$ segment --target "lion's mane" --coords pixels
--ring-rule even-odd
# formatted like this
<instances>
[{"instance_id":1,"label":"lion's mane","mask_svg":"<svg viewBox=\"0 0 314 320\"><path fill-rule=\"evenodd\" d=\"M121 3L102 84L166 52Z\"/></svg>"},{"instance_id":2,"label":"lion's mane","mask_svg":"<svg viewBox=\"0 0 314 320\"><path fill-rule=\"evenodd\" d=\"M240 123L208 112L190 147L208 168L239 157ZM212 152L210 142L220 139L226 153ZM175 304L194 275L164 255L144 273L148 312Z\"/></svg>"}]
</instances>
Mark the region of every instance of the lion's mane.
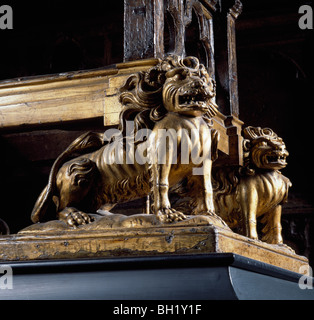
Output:
<instances>
[{"instance_id":1,"label":"lion's mane","mask_svg":"<svg viewBox=\"0 0 314 320\"><path fill-rule=\"evenodd\" d=\"M162 94L164 85L167 77L167 73L179 68L196 70L201 73L206 71L205 67L201 64L200 64L198 59L194 57L181 58L175 55L171 55L159 61L157 65L146 71L140 72L129 77L124 85L120 90L120 101L123 107L119 118L119 130L121 130L123 136L125 136L126 130L126 121L134 121L134 135L141 129L152 129L156 122L160 121L167 114L168 110L164 107ZM211 117L217 113L217 107L215 103L210 101L209 114L202 117L210 124ZM215 86L212 91L215 92Z\"/></svg>"}]
</instances>

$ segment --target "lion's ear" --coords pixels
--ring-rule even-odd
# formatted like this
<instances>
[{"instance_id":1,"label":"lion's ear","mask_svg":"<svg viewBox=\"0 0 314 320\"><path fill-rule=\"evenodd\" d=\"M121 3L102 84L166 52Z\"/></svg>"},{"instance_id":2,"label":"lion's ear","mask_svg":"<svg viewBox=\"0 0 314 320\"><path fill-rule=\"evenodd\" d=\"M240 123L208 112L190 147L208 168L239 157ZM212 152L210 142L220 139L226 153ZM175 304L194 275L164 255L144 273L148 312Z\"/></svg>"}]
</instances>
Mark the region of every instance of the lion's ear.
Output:
<instances>
[{"instance_id":1,"label":"lion's ear","mask_svg":"<svg viewBox=\"0 0 314 320\"><path fill-rule=\"evenodd\" d=\"M123 86L119 89L120 93L122 93L126 91L131 91L137 87L138 85L138 84L144 76L143 71L142 73L134 74L128 77Z\"/></svg>"},{"instance_id":2,"label":"lion's ear","mask_svg":"<svg viewBox=\"0 0 314 320\"><path fill-rule=\"evenodd\" d=\"M243 157L244 159L248 159L250 155L251 145L251 143L249 139L244 139L243 142Z\"/></svg>"},{"instance_id":3,"label":"lion's ear","mask_svg":"<svg viewBox=\"0 0 314 320\"><path fill-rule=\"evenodd\" d=\"M251 143L249 139L244 139L243 142L243 151L245 152L249 152L251 147Z\"/></svg>"},{"instance_id":4,"label":"lion's ear","mask_svg":"<svg viewBox=\"0 0 314 320\"><path fill-rule=\"evenodd\" d=\"M147 84L153 88L158 88L162 86L165 82L166 79L165 72L161 72L160 67L154 67L147 71L147 72L145 75L145 80Z\"/></svg>"}]
</instances>

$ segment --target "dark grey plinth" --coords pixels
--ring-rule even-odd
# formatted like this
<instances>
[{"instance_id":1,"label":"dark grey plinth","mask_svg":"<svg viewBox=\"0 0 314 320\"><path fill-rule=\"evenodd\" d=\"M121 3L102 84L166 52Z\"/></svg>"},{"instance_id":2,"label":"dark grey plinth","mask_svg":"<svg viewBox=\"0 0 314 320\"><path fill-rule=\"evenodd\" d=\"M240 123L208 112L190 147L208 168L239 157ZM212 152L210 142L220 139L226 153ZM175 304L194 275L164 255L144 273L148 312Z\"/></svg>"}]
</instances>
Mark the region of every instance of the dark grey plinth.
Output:
<instances>
[{"instance_id":1,"label":"dark grey plinth","mask_svg":"<svg viewBox=\"0 0 314 320\"><path fill-rule=\"evenodd\" d=\"M244 300L251 299L294 299L314 299L314 289L300 289L298 282L302 275L231 253L198 255L138 257L48 261L16 262L7 263L13 268L13 289L0 289L0 299L93 299L116 300L191 300L236 299Z\"/></svg>"}]
</instances>

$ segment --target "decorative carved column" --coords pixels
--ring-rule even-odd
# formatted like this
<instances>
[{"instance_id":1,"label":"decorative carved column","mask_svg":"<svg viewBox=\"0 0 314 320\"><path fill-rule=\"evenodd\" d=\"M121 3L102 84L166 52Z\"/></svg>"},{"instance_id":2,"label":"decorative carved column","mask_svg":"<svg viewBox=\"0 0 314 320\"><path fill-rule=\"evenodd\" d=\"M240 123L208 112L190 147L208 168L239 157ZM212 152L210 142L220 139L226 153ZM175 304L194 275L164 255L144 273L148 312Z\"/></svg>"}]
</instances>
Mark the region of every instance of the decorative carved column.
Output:
<instances>
[{"instance_id":1,"label":"decorative carved column","mask_svg":"<svg viewBox=\"0 0 314 320\"><path fill-rule=\"evenodd\" d=\"M239 116L238 86L237 71L236 45L235 26L235 21L241 12L242 10L242 3L238 0L225 0L220 2L216 5L217 9L215 15L214 31L215 37L215 58L216 70L217 92L217 102L223 114L228 115L233 115L237 117Z\"/></svg>"},{"instance_id":2,"label":"decorative carved column","mask_svg":"<svg viewBox=\"0 0 314 320\"><path fill-rule=\"evenodd\" d=\"M206 0L202 1L194 0L165 0L165 21L168 25L169 31L169 52L182 56L186 55L187 28L190 26L193 21L193 15L196 17L199 31L198 38L192 40L196 43L197 39L201 42L203 51L205 52L205 57L200 53L198 57L202 63L206 66L210 75L214 78L215 73L214 52L213 21L213 15L215 8L216 1L210 1Z\"/></svg>"},{"instance_id":3,"label":"decorative carved column","mask_svg":"<svg viewBox=\"0 0 314 320\"><path fill-rule=\"evenodd\" d=\"M205 52L205 58L201 62L206 65L211 76L214 76L213 23L212 18L216 1L211 1L205 0L201 1L195 0L133 0L124 2L124 60L128 61L146 58L163 58L165 54L172 53L181 56L186 54L185 44L186 40L186 29L192 23L193 13L197 18L199 33L199 37ZM168 29L167 39L169 43L167 49L165 49L165 30Z\"/></svg>"},{"instance_id":4,"label":"decorative carved column","mask_svg":"<svg viewBox=\"0 0 314 320\"><path fill-rule=\"evenodd\" d=\"M128 61L147 58L162 58L164 54L164 2L159 0L129 0L124 2L124 61Z\"/></svg>"},{"instance_id":5,"label":"decorative carved column","mask_svg":"<svg viewBox=\"0 0 314 320\"><path fill-rule=\"evenodd\" d=\"M216 74L215 78L217 85L217 103L221 112L226 116L225 125L229 139L229 152L228 163L231 165L243 165L243 160L242 147L243 139L241 135L241 131L243 122L239 120L239 110L238 87L237 68L236 45L235 22L242 10L242 4L240 0L223 0L216 3L216 10L214 18L214 31L215 61Z\"/></svg>"}]
</instances>

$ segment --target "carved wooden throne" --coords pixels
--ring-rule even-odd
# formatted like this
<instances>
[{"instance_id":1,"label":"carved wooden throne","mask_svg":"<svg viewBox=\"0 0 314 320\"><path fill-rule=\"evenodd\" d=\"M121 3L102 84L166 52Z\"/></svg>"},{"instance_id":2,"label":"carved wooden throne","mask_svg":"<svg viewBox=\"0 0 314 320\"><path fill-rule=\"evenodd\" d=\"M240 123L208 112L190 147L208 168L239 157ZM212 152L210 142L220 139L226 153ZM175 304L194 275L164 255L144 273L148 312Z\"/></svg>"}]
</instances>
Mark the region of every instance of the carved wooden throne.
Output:
<instances>
[{"instance_id":1,"label":"carved wooden throne","mask_svg":"<svg viewBox=\"0 0 314 320\"><path fill-rule=\"evenodd\" d=\"M242 9L242 3L238 0L217 1L213 0L167 0L161 1L149 0L124 1L124 61L120 63L96 70L72 72L64 74L4 82L0 84L1 125L12 130L20 126L38 126L79 121L103 117L105 127L117 126L122 105L119 102L119 89L131 74L149 69L168 54L173 53L182 57L189 55L196 56L206 67L210 76L216 80L217 88L216 102L220 109L214 120L214 127L221 134L218 146L219 154L215 166L241 166L243 162L243 137L241 132L243 123L239 118L239 104L238 97L235 22ZM47 228L41 233L31 227L13 235L0 236L0 260L70 259L136 255L150 256L164 254L199 254L231 252L297 272L302 265L307 265L307 259L295 254L284 247L276 247L260 241L252 240L219 227L197 221L193 228L182 223L175 226L170 225L157 228L125 229L121 228L104 231L106 229L86 230L68 233L61 228L56 232ZM63 140L63 133L55 128L41 137L33 136L34 139ZM73 140L82 129L67 134L66 141ZM41 159L57 157L57 152L49 150ZM30 144L21 146L25 153L31 154ZM40 152L36 151L32 155L35 159ZM98 127L97 131L104 131L103 127ZM136 210L145 212L145 207ZM65 148L61 141L60 149Z\"/></svg>"}]
</instances>

